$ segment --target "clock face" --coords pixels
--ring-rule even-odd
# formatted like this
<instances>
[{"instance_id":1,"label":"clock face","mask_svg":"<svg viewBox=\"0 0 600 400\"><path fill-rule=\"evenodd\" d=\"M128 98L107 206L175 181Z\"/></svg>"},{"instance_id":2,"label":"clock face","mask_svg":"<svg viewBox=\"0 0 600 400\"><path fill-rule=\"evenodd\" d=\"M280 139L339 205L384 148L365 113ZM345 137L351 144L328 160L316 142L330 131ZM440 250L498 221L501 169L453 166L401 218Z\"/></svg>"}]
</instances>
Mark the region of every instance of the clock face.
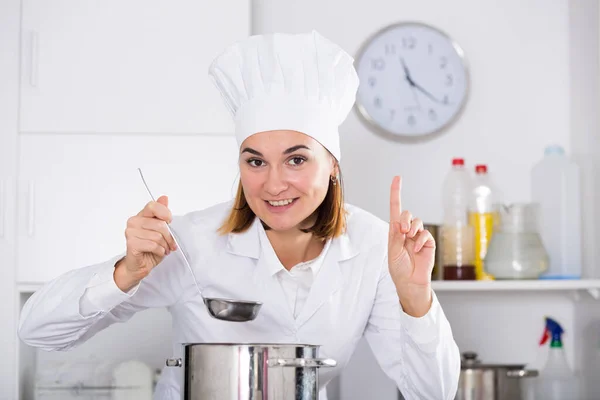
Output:
<instances>
[{"instance_id":1,"label":"clock face","mask_svg":"<svg viewBox=\"0 0 600 400\"><path fill-rule=\"evenodd\" d=\"M466 101L468 89L468 75L462 51L448 36L436 29L420 23L403 23L388 27L374 35L363 47L356 61L356 67L360 82L357 97L357 109L367 122L374 126L377 131L399 138L420 138L440 131L451 123L460 113Z\"/></svg>"}]
</instances>

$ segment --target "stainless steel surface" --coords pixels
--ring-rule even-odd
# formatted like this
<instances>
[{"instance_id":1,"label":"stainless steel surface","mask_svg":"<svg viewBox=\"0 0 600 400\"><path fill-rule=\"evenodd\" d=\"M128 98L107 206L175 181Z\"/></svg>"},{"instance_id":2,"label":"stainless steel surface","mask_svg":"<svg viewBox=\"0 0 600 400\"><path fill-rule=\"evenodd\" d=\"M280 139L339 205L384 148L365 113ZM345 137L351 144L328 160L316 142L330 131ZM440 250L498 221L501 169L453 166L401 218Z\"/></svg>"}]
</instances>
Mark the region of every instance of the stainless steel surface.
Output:
<instances>
[{"instance_id":1,"label":"stainless steel surface","mask_svg":"<svg viewBox=\"0 0 600 400\"><path fill-rule=\"evenodd\" d=\"M182 365L182 360L180 359L167 359L166 364L166 366L173 367L181 367Z\"/></svg>"},{"instance_id":2,"label":"stainless steel surface","mask_svg":"<svg viewBox=\"0 0 600 400\"><path fill-rule=\"evenodd\" d=\"M180 244L174 231L168 222L167 227L173 238L180 252L189 271L192 275L193 279L198 291L204 302L211 316L217 319L236 322L243 322L250 321L255 319L262 305L261 302L241 300L236 300L221 298L205 298L197 282L194 272L182 246ZM149 195L153 201L156 201L148 186L140 168L138 168L139 173L143 183Z\"/></svg>"},{"instance_id":3,"label":"stainless steel surface","mask_svg":"<svg viewBox=\"0 0 600 400\"><path fill-rule=\"evenodd\" d=\"M228 400L317 400L319 391L318 380L318 368L336 366L335 360L318 358L318 346L313 345L291 344L199 344L184 344L184 355L182 359L171 359L167 361L167 366L178 364L184 368L181 396L182 400L207 400L211 399Z\"/></svg>"},{"instance_id":4,"label":"stainless steel surface","mask_svg":"<svg viewBox=\"0 0 600 400\"><path fill-rule=\"evenodd\" d=\"M477 359L477 354L473 352L464 352L458 390L455 400L520 400L524 398L523 388L521 378L537 377L538 371L524 369L524 365L484 364Z\"/></svg>"},{"instance_id":5,"label":"stainless steel surface","mask_svg":"<svg viewBox=\"0 0 600 400\"><path fill-rule=\"evenodd\" d=\"M310 368L321 367L335 367L337 363L333 360L329 359L270 359L266 361L269 367L273 366L290 367L301 368L306 367Z\"/></svg>"}]
</instances>

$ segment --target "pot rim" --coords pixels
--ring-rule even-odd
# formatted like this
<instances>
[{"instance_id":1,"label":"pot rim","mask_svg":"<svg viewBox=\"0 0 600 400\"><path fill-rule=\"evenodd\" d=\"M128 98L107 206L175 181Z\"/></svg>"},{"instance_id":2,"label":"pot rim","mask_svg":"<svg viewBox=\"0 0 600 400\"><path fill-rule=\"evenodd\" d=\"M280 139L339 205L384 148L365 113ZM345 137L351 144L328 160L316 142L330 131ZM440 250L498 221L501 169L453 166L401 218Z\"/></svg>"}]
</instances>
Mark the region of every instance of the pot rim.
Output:
<instances>
[{"instance_id":1,"label":"pot rim","mask_svg":"<svg viewBox=\"0 0 600 400\"><path fill-rule=\"evenodd\" d=\"M318 348L322 346L322 345L298 343L237 343L224 342L222 343L218 342L202 343L198 343L186 342L180 344L185 347L191 346L195 346L232 347L289 347Z\"/></svg>"},{"instance_id":2,"label":"pot rim","mask_svg":"<svg viewBox=\"0 0 600 400\"><path fill-rule=\"evenodd\" d=\"M526 364L473 364L471 365L461 365L461 370L466 370L489 369L499 369L518 370L522 370L526 369Z\"/></svg>"}]
</instances>

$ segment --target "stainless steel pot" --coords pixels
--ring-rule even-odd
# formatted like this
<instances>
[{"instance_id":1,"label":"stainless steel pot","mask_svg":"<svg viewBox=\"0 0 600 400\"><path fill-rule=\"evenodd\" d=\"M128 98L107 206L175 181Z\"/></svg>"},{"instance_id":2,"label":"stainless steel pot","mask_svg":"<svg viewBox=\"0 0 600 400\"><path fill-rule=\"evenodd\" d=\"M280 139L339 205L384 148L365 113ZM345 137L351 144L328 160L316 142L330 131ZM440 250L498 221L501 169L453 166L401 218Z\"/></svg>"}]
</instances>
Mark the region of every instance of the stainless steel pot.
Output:
<instances>
[{"instance_id":1,"label":"stainless steel pot","mask_svg":"<svg viewBox=\"0 0 600 400\"><path fill-rule=\"evenodd\" d=\"M538 376L538 371L534 370L526 370L523 365L483 364L477 359L477 354L473 352L465 352L463 355L459 385L456 400L521 400L523 397L523 391L522 378L525 378Z\"/></svg>"},{"instance_id":2,"label":"stainless steel pot","mask_svg":"<svg viewBox=\"0 0 600 400\"><path fill-rule=\"evenodd\" d=\"M278 399L303 400L318 400L318 368L336 366L335 360L318 358L318 345L286 344L200 344L184 344L183 359L167 359L167 366L184 368L181 392L182 400L274 400Z\"/></svg>"}]
</instances>

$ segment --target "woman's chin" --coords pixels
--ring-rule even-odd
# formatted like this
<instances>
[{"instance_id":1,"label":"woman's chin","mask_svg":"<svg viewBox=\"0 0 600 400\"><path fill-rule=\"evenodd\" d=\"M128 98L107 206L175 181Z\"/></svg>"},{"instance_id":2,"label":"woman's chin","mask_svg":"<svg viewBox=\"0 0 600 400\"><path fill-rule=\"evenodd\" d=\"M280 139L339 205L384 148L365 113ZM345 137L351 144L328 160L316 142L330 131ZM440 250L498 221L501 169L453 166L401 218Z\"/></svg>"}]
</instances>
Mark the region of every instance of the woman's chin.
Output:
<instances>
[{"instance_id":1,"label":"woman's chin","mask_svg":"<svg viewBox=\"0 0 600 400\"><path fill-rule=\"evenodd\" d=\"M278 232L284 232L289 231L297 227L298 223L291 221L287 221L277 218L266 218L261 220L273 231Z\"/></svg>"}]
</instances>

